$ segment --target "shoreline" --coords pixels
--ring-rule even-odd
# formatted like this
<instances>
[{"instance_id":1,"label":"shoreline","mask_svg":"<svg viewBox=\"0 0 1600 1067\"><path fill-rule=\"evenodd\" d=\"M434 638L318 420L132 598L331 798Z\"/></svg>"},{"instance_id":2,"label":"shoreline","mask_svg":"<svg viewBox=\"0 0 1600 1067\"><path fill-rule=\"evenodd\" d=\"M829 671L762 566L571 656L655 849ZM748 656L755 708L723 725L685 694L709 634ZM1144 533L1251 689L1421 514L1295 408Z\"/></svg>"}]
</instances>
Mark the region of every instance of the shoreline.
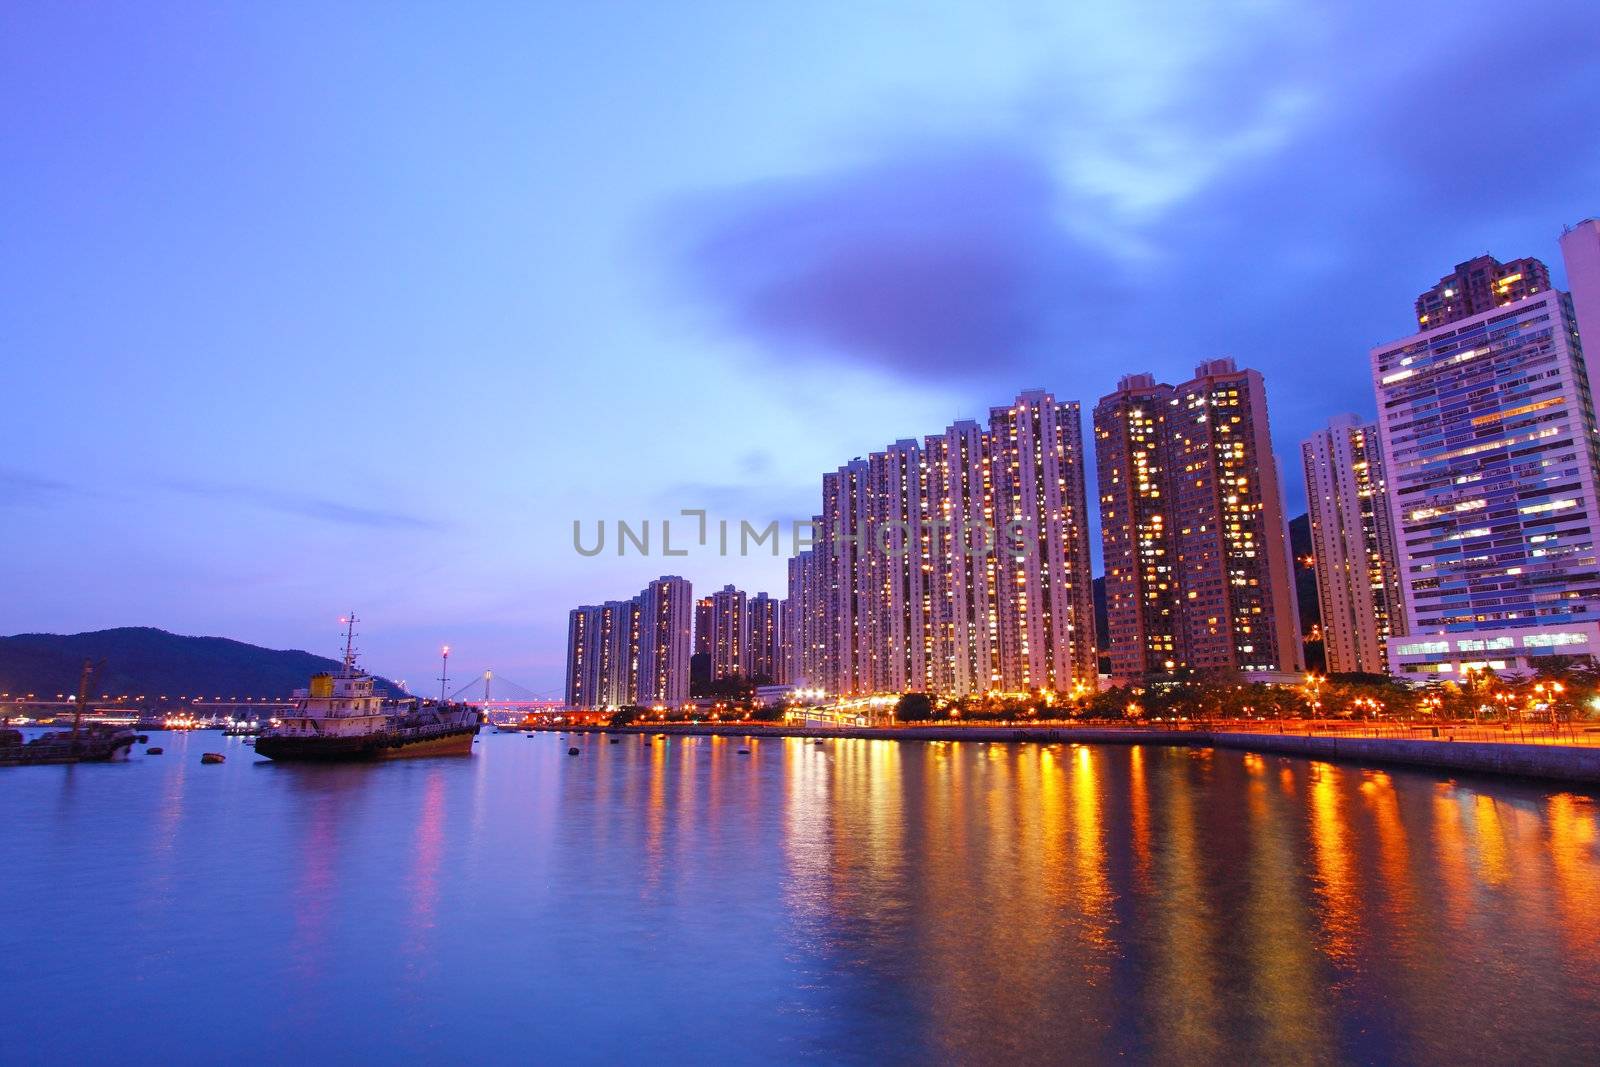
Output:
<instances>
[{"instance_id":1,"label":"shoreline","mask_svg":"<svg viewBox=\"0 0 1600 1067\"><path fill-rule=\"evenodd\" d=\"M1406 767L1600 788L1600 746L1411 738L1381 738L1332 734L1318 735L1257 731L1028 725L1014 726L882 726L838 727L743 723L542 726L518 732L549 733L834 739L1059 744L1139 744L1202 748L1209 747L1350 763Z\"/></svg>"}]
</instances>

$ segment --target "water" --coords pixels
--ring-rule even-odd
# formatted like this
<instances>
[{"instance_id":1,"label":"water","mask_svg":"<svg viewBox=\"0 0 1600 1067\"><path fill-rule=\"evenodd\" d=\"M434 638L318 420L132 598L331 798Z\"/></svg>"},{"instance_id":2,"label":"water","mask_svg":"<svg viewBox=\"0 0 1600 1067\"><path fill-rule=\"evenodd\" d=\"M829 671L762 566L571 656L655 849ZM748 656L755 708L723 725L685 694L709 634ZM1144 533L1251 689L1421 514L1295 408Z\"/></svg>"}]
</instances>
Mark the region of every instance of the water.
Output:
<instances>
[{"instance_id":1,"label":"water","mask_svg":"<svg viewBox=\"0 0 1600 1067\"><path fill-rule=\"evenodd\" d=\"M46 1062L682 1061L905 1063L1141 1059L1276 1062L1590 1061L1600 1055L1600 811L1593 797L1555 789L1186 749L687 738L664 741L485 734L473 757L307 768L259 762L241 742L209 733L155 735L167 754L122 765L0 769L0 808L6 815L0 942L0 1061ZM225 766L200 766L203 750L226 751Z\"/></svg>"}]
</instances>

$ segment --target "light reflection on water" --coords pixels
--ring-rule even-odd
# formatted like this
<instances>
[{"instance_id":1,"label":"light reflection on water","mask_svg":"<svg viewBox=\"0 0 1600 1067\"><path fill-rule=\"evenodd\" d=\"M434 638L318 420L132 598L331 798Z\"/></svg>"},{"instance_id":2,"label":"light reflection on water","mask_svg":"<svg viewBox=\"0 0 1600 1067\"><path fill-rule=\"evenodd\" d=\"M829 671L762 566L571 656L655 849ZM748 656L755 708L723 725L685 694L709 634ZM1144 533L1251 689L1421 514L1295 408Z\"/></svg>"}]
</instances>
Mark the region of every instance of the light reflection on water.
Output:
<instances>
[{"instance_id":1,"label":"light reflection on water","mask_svg":"<svg viewBox=\"0 0 1600 1067\"><path fill-rule=\"evenodd\" d=\"M485 735L471 759L420 760L373 767L294 767L257 763L248 747L212 735L165 735L166 755L115 766L0 771L0 803L7 814L0 985L9 995L3 1059L12 1063L100 1057L156 1062L414 1059L613 1062L641 1058L894 1062L1241 1059L1253 1062L1595 1060L1600 1022L1600 826L1593 797L1558 790L1233 753L1157 748L625 737L619 743L548 736ZM200 768L198 752L225 745L229 763Z\"/></svg>"}]
</instances>

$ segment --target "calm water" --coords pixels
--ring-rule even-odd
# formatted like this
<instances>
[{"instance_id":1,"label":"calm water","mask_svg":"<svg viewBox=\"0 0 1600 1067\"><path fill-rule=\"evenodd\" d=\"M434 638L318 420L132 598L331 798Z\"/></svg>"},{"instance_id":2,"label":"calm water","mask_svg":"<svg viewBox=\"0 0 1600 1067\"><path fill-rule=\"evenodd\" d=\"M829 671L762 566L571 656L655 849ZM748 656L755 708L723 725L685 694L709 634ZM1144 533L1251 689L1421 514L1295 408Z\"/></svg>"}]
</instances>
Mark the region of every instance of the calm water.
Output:
<instances>
[{"instance_id":1,"label":"calm water","mask_svg":"<svg viewBox=\"0 0 1600 1067\"><path fill-rule=\"evenodd\" d=\"M1 1060L138 1062L709 1061L929 1062L1156 1060L1593 1062L1600 1051L1600 809L1589 795L1217 751L779 740L672 739L581 740L578 759L557 736L485 735L472 758L317 768L260 763L242 743L212 734L155 736L168 752L122 765L0 770L5 843L0 889ZM225 766L200 766L200 751L226 750Z\"/></svg>"}]
</instances>

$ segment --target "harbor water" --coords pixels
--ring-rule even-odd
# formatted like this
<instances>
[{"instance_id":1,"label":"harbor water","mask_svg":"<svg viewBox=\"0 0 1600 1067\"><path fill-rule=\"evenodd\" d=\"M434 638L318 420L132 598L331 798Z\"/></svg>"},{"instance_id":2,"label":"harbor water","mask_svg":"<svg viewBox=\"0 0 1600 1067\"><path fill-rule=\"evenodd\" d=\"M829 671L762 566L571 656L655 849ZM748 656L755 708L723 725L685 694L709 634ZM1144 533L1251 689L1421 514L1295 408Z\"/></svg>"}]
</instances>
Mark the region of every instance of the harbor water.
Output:
<instances>
[{"instance_id":1,"label":"harbor water","mask_svg":"<svg viewBox=\"0 0 1600 1067\"><path fill-rule=\"evenodd\" d=\"M1600 1055L1600 806L1593 795L1560 788L1204 749L943 742L484 734L470 756L360 765L279 765L216 733L157 733L125 764L0 769L6 845L0 888L0 988L6 990L5 1063L730 1062L914 1063L995 1062L1596 1062ZM225 752L225 764L201 765L202 751Z\"/></svg>"}]
</instances>

